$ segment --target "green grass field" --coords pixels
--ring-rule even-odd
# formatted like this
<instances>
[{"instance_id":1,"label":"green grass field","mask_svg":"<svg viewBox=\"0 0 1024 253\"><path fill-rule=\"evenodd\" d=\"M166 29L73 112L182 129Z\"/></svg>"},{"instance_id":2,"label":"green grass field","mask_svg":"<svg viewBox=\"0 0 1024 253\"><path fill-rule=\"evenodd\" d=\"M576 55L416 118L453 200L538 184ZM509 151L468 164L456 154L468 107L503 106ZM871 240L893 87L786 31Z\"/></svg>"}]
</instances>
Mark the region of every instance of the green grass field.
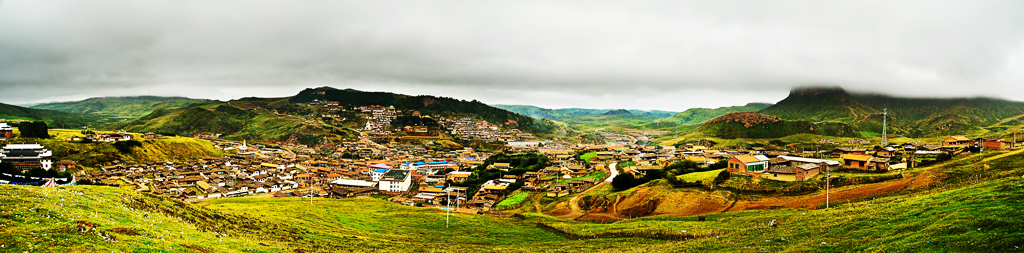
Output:
<instances>
[{"instance_id":1,"label":"green grass field","mask_svg":"<svg viewBox=\"0 0 1024 253\"><path fill-rule=\"evenodd\" d=\"M578 181L588 179L594 179L599 181L603 179L604 179L607 174L607 172L601 171L597 171L586 176L567 179L561 179L556 181L556 183L567 183L573 181Z\"/></svg>"},{"instance_id":2,"label":"green grass field","mask_svg":"<svg viewBox=\"0 0 1024 253\"><path fill-rule=\"evenodd\" d=\"M529 197L529 193L524 192L520 192L506 198L497 204L496 203L495 208L501 208L505 207L514 206L520 203L521 203Z\"/></svg>"},{"instance_id":3,"label":"green grass field","mask_svg":"<svg viewBox=\"0 0 1024 253\"><path fill-rule=\"evenodd\" d=\"M726 169L720 169L716 170L701 172L688 173L683 175L678 176L678 179L688 182L694 182L712 180L722 171Z\"/></svg>"},{"instance_id":4,"label":"green grass field","mask_svg":"<svg viewBox=\"0 0 1024 253\"><path fill-rule=\"evenodd\" d=\"M580 158L586 161L590 162L593 158L597 156L597 152L591 152L580 155Z\"/></svg>"}]
</instances>

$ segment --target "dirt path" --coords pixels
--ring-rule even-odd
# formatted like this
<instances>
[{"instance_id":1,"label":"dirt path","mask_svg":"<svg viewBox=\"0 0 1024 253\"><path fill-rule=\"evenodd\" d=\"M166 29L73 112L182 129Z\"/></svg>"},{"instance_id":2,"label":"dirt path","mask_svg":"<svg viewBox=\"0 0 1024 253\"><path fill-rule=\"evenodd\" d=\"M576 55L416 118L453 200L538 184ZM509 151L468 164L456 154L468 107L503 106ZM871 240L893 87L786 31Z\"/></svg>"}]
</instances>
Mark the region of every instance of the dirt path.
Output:
<instances>
[{"instance_id":1,"label":"dirt path","mask_svg":"<svg viewBox=\"0 0 1024 253\"><path fill-rule=\"evenodd\" d=\"M611 174L607 179L584 191L576 194L569 202L570 212L566 214L555 216L559 218L575 220L588 215L588 212L583 211L579 204L579 198L594 190L611 183L615 177L619 174L616 168L617 164L613 162L607 166ZM619 219L609 214L608 217L602 217L601 220L606 220ZM535 203L537 211L540 212L539 206Z\"/></svg>"},{"instance_id":2,"label":"dirt path","mask_svg":"<svg viewBox=\"0 0 1024 253\"><path fill-rule=\"evenodd\" d=\"M563 215L557 216L558 218L575 220L580 218L587 214L587 213L582 210L579 205L579 198L585 195L595 189L597 189L610 183L608 181L604 181L582 192L578 193L569 201L570 211L569 213Z\"/></svg>"},{"instance_id":3,"label":"dirt path","mask_svg":"<svg viewBox=\"0 0 1024 253\"><path fill-rule=\"evenodd\" d=\"M545 193L544 192L540 192L542 193L535 194L532 199L534 210L534 212L541 213L543 213L539 204L541 197L542 199Z\"/></svg>"}]
</instances>

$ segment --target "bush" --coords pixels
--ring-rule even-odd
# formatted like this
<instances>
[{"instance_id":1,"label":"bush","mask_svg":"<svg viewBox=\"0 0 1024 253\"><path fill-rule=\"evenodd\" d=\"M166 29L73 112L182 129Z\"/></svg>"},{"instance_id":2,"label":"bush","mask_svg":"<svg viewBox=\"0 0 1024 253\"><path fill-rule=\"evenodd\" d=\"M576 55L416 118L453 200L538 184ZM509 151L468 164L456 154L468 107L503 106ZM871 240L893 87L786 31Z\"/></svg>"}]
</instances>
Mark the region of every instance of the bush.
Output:
<instances>
[{"instance_id":1,"label":"bush","mask_svg":"<svg viewBox=\"0 0 1024 253\"><path fill-rule=\"evenodd\" d=\"M129 140L127 141L118 141L112 144L114 145L114 146L119 152L124 153L130 153L134 147L141 147L142 143L138 141L134 140Z\"/></svg>"},{"instance_id":2,"label":"bush","mask_svg":"<svg viewBox=\"0 0 1024 253\"><path fill-rule=\"evenodd\" d=\"M716 177L713 182L714 182L715 185L720 184L725 182L729 179L731 174L726 170L722 170Z\"/></svg>"},{"instance_id":3,"label":"bush","mask_svg":"<svg viewBox=\"0 0 1024 253\"><path fill-rule=\"evenodd\" d=\"M635 178L632 174L628 173L622 173L615 177L612 182L612 186L617 190L622 190L631 188L639 184L634 184Z\"/></svg>"}]
</instances>

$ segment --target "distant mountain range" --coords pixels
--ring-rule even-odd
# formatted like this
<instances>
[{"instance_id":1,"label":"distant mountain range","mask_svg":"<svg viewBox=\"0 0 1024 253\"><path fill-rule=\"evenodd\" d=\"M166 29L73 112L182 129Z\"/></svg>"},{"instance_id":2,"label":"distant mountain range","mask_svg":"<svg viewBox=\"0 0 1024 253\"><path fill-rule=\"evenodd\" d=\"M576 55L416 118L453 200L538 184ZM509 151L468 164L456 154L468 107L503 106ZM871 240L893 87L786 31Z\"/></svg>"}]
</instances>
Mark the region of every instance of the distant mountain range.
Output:
<instances>
[{"instance_id":1,"label":"distant mountain range","mask_svg":"<svg viewBox=\"0 0 1024 253\"><path fill-rule=\"evenodd\" d=\"M100 118L92 115L65 112L50 110L28 108L19 106L0 103L0 119L4 119L9 121L16 120L43 121L52 127L70 128L86 126L100 120Z\"/></svg>"},{"instance_id":2,"label":"distant mountain range","mask_svg":"<svg viewBox=\"0 0 1024 253\"><path fill-rule=\"evenodd\" d=\"M990 98L906 98L875 94L852 94L839 87L814 87L793 89L787 98L758 112L790 120L806 120L816 122L829 121L849 124L861 131L880 133L882 129L882 112L887 108L888 115L889 133L916 137L950 135L976 135L995 134L1011 125L1016 125L1012 121L1024 115L1024 102L1012 101Z\"/></svg>"},{"instance_id":3,"label":"distant mountain range","mask_svg":"<svg viewBox=\"0 0 1024 253\"><path fill-rule=\"evenodd\" d=\"M215 100L201 99L194 99L182 97L135 96L131 97L103 97L91 98L81 101L63 102L59 102L40 104L30 106L31 108L53 110L65 112L89 114L102 118L106 118L115 120L132 119L138 118L149 114L156 110L181 108L188 107L200 104L206 104L220 102Z\"/></svg>"},{"instance_id":4,"label":"distant mountain range","mask_svg":"<svg viewBox=\"0 0 1024 253\"><path fill-rule=\"evenodd\" d=\"M541 137L576 136L566 125L579 130L658 130L672 133L694 131L703 136L767 138L799 133L842 136L876 135L881 132L883 109L888 111L888 133L916 138L947 135L996 136L1023 130L1024 102L987 98L906 98L875 94L852 94L838 87L815 87L793 89L789 96L776 104L752 103L741 106L714 108L692 108L681 112L614 109L584 109L580 108L550 109L526 105L487 105L480 102L433 96L413 96L384 92L365 92L356 90L323 87L304 90L292 97L274 98L246 98L225 102L213 100L155 96L91 98L81 101L38 104L30 108L0 103L0 119L44 121L54 127L72 128L90 125L100 129L125 129L130 131L188 135L199 132L221 133L228 138L258 140L288 140L316 138L320 136L355 136L353 128L361 128L359 121L334 122L333 127L289 115L306 115L312 113L308 107L297 105L314 101L336 101L345 106L382 105L429 114L475 117L503 127L518 129ZM351 119L357 116L353 114L340 116Z\"/></svg>"},{"instance_id":5,"label":"distant mountain range","mask_svg":"<svg viewBox=\"0 0 1024 253\"><path fill-rule=\"evenodd\" d=\"M545 108L529 105L506 105L498 104L492 106L521 114L537 118L541 118L558 121L570 117L579 117L595 115L626 115L624 114L635 115L650 118L663 118L671 116L677 112L654 110L638 110L616 109L594 109L574 108L552 109Z\"/></svg>"}]
</instances>

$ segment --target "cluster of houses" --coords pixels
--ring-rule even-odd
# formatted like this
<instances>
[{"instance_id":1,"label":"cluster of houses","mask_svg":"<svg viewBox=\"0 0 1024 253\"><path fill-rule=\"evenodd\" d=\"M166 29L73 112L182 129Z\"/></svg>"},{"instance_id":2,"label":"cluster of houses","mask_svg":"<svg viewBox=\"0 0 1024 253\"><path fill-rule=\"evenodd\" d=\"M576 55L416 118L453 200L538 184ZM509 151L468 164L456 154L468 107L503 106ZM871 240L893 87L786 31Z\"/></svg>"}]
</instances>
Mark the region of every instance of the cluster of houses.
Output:
<instances>
[{"instance_id":1,"label":"cluster of houses","mask_svg":"<svg viewBox=\"0 0 1024 253\"><path fill-rule=\"evenodd\" d=\"M519 129L502 129L497 126L484 121L477 120L467 117L437 117L439 124L451 131L451 134L456 135L461 139L465 140L484 141L490 142L494 141L509 142L532 139L535 137L530 134L521 132Z\"/></svg>"},{"instance_id":2,"label":"cluster of houses","mask_svg":"<svg viewBox=\"0 0 1024 253\"><path fill-rule=\"evenodd\" d=\"M954 155L964 152L969 148L990 149L1005 149L1014 147L1016 143L998 139L977 138L973 139L962 136L951 136L942 140L939 145L919 143L912 143L883 147L874 149L841 147L831 150L827 155L830 159L819 159L806 157L781 155L770 158L765 155L751 154L735 156L729 159L727 168L730 173L745 175L780 181L805 181L811 179L825 171L846 170L884 172L892 169L914 167L919 158L935 158L943 154ZM817 154L822 157L827 154ZM899 157L899 162L893 159Z\"/></svg>"},{"instance_id":3,"label":"cluster of houses","mask_svg":"<svg viewBox=\"0 0 1024 253\"><path fill-rule=\"evenodd\" d=\"M128 133L119 132L117 133L97 133L89 135L76 135L72 136L67 140L72 141L83 141L106 142L126 141L134 139L133 135ZM158 135L151 133L145 133L146 138L157 138Z\"/></svg>"},{"instance_id":4,"label":"cluster of houses","mask_svg":"<svg viewBox=\"0 0 1024 253\"><path fill-rule=\"evenodd\" d=\"M363 130L372 136L387 136L392 133L387 129L390 127L391 123L398 115L401 111L396 109L392 106L385 107L381 106L364 106L356 108L356 109L361 112L363 118L367 119L367 123Z\"/></svg>"}]
</instances>

